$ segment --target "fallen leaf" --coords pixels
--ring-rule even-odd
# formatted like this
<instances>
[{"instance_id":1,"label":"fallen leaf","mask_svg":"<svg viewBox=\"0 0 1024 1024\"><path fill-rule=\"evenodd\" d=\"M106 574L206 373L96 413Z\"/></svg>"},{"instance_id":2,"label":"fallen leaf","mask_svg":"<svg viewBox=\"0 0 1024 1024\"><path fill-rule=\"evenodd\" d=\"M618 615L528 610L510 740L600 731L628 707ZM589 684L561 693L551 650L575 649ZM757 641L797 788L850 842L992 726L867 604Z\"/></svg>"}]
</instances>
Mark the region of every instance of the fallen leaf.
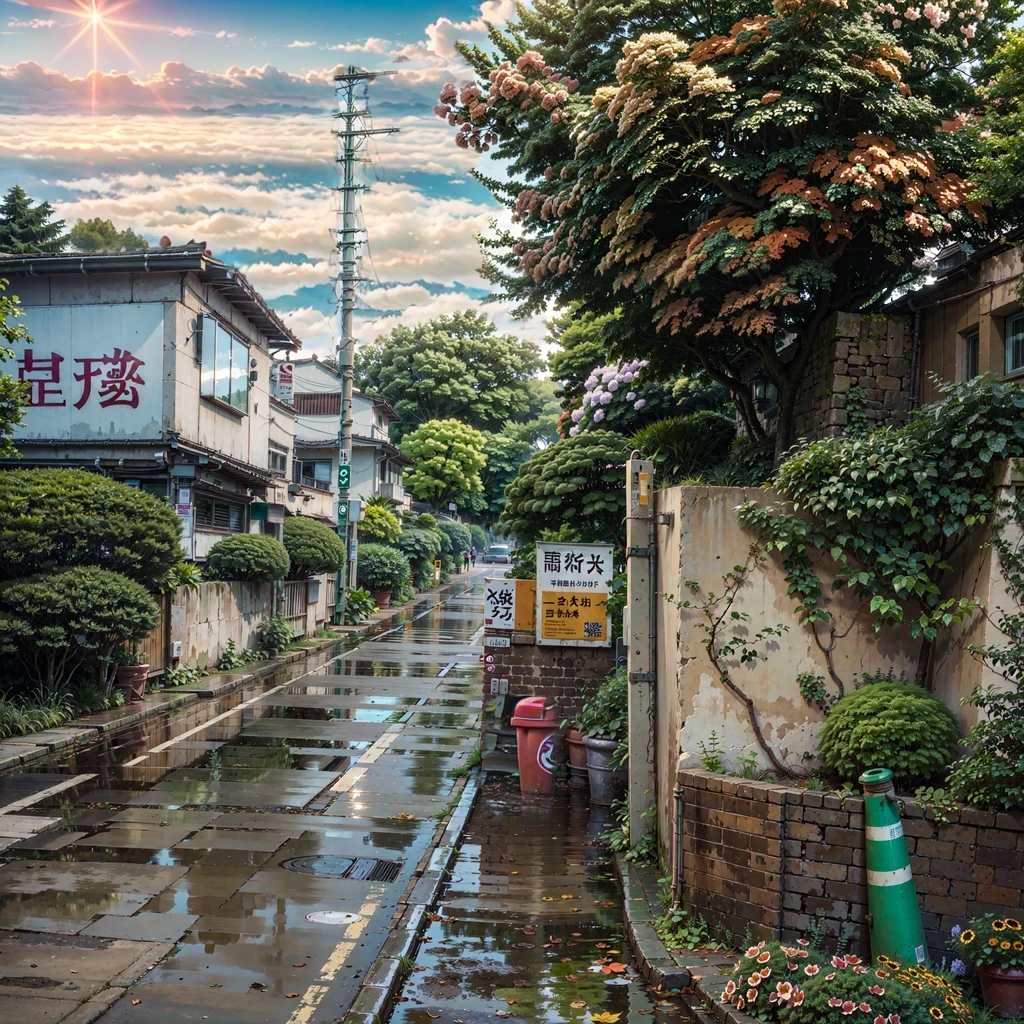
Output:
<instances>
[{"instance_id":1,"label":"fallen leaf","mask_svg":"<svg viewBox=\"0 0 1024 1024\"><path fill-rule=\"evenodd\" d=\"M560 937L552 935L553 936L549 936L549 940L551 943L556 945L561 943L563 941Z\"/></svg>"},{"instance_id":2,"label":"fallen leaf","mask_svg":"<svg viewBox=\"0 0 1024 1024\"><path fill-rule=\"evenodd\" d=\"M517 871L511 871L510 874L510 876L515 876L519 874L519 872Z\"/></svg>"},{"instance_id":3,"label":"fallen leaf","mask_svg":"<svg viewBox=\"0 0 1024 1024\"><path fill-rule=\"evenodd\" d=\"M286 998L299 998L301 993L296 992L291 992L286 994Z\"/></svg>"},{"instance_id":4,"label":"fallen leaf","mask_svg":"<svg viewBox=\"0 0 1024 1024\"><path fill-rule=\"evenodd\" d=\"M561 958L561 963L570 963L572 962L572 958L570 957L565 957Z\"/></svg>"},{"instance_id":5,"label":"fallen leaf","mask_svg":"<svg viewBox=\"0 0 1024 1024\"><path fill-rule=\"evenodd\" d=\"M141 999L132 999L131 1004L134 1006L138 1005L141 1003Z\"/></svg>"},{"instance_id":6,"label":"fallen leaf","mask_svg":"<svg viewBox=\"0 0 1024 1024\"><path fill-rule=\"evenodd\" d=\"M292 966L296 968L301 968L306 966L306 963L296 963Z\"/></svg>"},{"instance_id":7,"label":"fallen leaf","mask_svg":"<svg viewBox=\"0 0 1024 1024\"><path fill-rule=\"evenodd\" d=\"M440 1016L440 1014L435 1014L430 1011L431 1010L426 1010L427 1015L432 1019L438 1019Z\"/></svg>"},{"instance_id":8,"label":"fallen leaf","mask_svg":"<svg viewBox=\"0 0 1024 1024\"><path fill-rule=\"evenodd\" d=\"M512 857L508 857L507 860L510 862L516 862L516 858Z\"/></svg>"},{"instance_id":9,"label":"fallen leaf","mask_svg":"<svg viewBox=\"0 0 1024 1024\"><path fill-rule=\"evenodd\" d=\"M506 1002L509 1006L513 1005L518 1001L514 998L506 998Z\"/></svg>"},{"instance_id":10,"label":"fallen leaf","mask_svg":"<svg viewBox=\"0 0 1024 1024\"><path fill-rule=\"evenodd\" d=\"M531 949L535 948L535 944L526 942L514 943L514 948L521 949Z\"/></svg>"},{"instance_id":11,"label":"fallen leaf","mask_svg":"<svg viewBox=\"0 0 1024 1024\"><path fill-rule=\"evenodd\" d=\"M570 1006L575 1009L583 1008L587 1005L585 1001L581 1000L570 1002Z\"/></svg>"},{"instance_id":12,"label":"fallen leaf","mask_svg":"<svg viewBox=\"0 0 1024 1024\"><path fill-rule=\"evenodd\" d=\"M552 902L554 901L554 897L550 896L543 896L542 895L541 900L547 902Z\"/></svg>"},{"instance_id":13,"label":"fallen leaf","mask_svg":"<svg viewBox=\"0 0 1024 1024\"><path fill-rule=\"evenodd\" d=\"M528 925L521 929L523 934L532 935L536 934L536 928L532 925Z\"/></svg>"},{"instance_id":14,"label":"fallen leaf","mask_svg":"<svg viewBox=\"0 0 1024 1024\"><path fill-rule=\"evenodd\" d=\"M573 974L566 974L566 981L573 983L579 980L577 975Z\"/></svg>"},{"instance_id":15,"label":"fallen leaf","mask_svg":"<svg viewBox=\"0 0 1024 1024\"><path fill-rule=\"evenodd\" d=\"M577 932L573 932L571 933L572 937L581 937L582 933Z\"/></svg>"},{"instance_id":16,"label":"fallen leaf","mask_svg":"<svg viewBox=\"0 0 1024 1024\"><path fill-rule=\"evenodd\" d=\"M255 990L260 991L264 991L266 988L266 984L259 982L254 982L250 984L249 988Z\"/></svg>"},{"instance_id":17,"label":"fallen leaf","mask_svg":"<svg viewBox=\"0 0 1024 1024\"><path fill-rule=\"evenodd\" d=\"M627 965L622 963L614 962L604 965L601 973L608 974L621 974L627 970Z\"/></svg>"},{"instance_id":18,"label":"fallen leaf","mask_svg":"<svg viewBox=\"0 0 1024 1024\"><path fill-rule=\"evenodd\" d=\"M590 1015L590 1020L598 1024L617 1024L621 1016L621 1013L604 1012Z\"/></svg>"},{"instance_id":19,"label":"fallen leaf","mask_svg":"<svg viewBox=\"0 0 1024 1024\"><path fill-rule=\"evenodd\" d=\"M613 949L609 949L609 954L619 954L621 950Z\"/></svg>"},{"instance_id":20,"label":"fallen leaf","mask_svg":"<svg viewBox=\"0 0 1024 1024\"><path fill-rule=\"evenodd\" d=\"M576 898L574 895L570 894L563 894L561 897L562 900L571 900Z\"/></svg>"},{"instance_id":21,"label":"fallen leaf","mask_svg":"<svg viewBox=\"0 0 1024 1024\"><path fill-rule=\"evenodd\" d=\"M76 974L79 973L75 970L70 970L70 973L72 974Z\"/></svg>"},{"instance_id":22,"label":"fallen leaf","mask_svg":"<svg viewBox=\"0 0 1024 1024\"><path fill-rule=\"evenodd\" d=\"M426 915L427 919L433 922L442 920L442 916L438 914L431 913Z\"/></svg>"},{"instance_id":23,"label":"fallen leaf","mask_svg":"<svg viewBox=\"0 0 1024 1024\"><path fill-rule=\"evenodd\" d=\"M599 942L595 944L596 948L601 949L608 949L608 944L603 942Z\"/></svg>"}]
</instances>

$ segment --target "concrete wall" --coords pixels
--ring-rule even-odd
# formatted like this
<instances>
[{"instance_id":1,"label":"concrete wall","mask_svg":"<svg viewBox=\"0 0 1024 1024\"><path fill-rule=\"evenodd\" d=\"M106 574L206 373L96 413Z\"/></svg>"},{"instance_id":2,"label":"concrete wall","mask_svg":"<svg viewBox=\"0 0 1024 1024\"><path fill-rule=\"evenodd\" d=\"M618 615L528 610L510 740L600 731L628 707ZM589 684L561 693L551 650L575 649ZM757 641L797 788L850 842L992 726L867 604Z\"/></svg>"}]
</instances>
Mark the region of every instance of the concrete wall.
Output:
<instances>
[{"instance_id":1,"label":"concrete wall","mask_svg":"<svg viewBox=\"0 0 1024 1024\"><path fill-rule=\"evenodd\" d=\"M869 957L863 800L769 784L743 781L697 770L679 772L678 781L684 793L683 836L683 881L687 900L720 933L731 933L739 940L748 930L753 939L803 938L815 921L828 940L846 939L852 952ZM1024 815L992 814L965 808L949 815L949 824L940 825L925 816L925 809L908 799L904 805L903 826L930 953L936 960L949 955L945 944L951 927L986 913L1019 915L1024 902Z\"/></svg>"},{"instance_id":2,"label":"concrete wall","mask_svg":"<svg viewBox=\"0 0 1024 1024\"><path fill-rule=\"evenodd\" d=\"M740 526L735 508L749 499L765 505L780 499L772 490L716 487L676 487L657 492L657 511L669 514L670 523L658 527L658 591L678 600L659 599L657 611L658 647L657 681L657 792L671 794L677 768L700 766L701 747L715 731L729 770L735 770L737 757L752 751L763 769L769 767L751 726L745 705L722 684L707 654L702 614L696 607L680 608L680 600L694 601L685 581L698 581L704 594L724 594L724 575L747 561L755 536ZM732 609L750 618L737 624L735 633L749 638L767 626L785 628L782 635L758 646L762 655L743 665L734 657L723 660L733 679L754 701L763 734L782 762L798 770L811 766L824 716L801 697L797 676L808 673L824 677L827 692L838 693L828 674L826 659L809 627L800 625L780 557L773 555L758 563L740 589ZM823 584L824 600L839 634L833 653L834 668L849 693L861 674L890 671L913 680L922 644L905 630L873 631L869 611L846 587L832 594L835 565L825 555L814 566ZM965 650L965 645L999 643L1002 636L990 617L978 614L939 638L933 653L931 683L934 692L956 714L963 734L976 720L977 711L959 704L978 685L1006 685ZM981 596L991 617L1011 607L995 557L983 532L964 550L944 584L945 593ZM672 824L672 801L662 796L658 801L662 852L667 856ZM1003 468L1003 497L1009 498L1024 479ZM828 628L819 627L820 639L828 644ZM731 628L719 637L719 646L734 633Z\"/></svg>"}]
</instances>

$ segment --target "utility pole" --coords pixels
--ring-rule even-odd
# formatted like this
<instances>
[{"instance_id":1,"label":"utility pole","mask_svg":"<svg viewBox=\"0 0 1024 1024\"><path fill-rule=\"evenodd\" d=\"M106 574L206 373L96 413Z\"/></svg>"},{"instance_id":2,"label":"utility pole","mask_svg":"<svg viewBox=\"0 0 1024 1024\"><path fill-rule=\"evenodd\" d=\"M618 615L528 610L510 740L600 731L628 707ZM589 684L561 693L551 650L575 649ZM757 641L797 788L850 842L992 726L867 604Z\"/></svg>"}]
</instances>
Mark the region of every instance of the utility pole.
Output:
<instances>
[{"instance_id":1,"label":"utility pole","mask_svg":"<svg viewBox=\"0 0 1024 1024\"><path fill-rule=\"evenodd\" d=\"M337 357L342 380L340 411L338 486L338 533L345 543L347 561L345 570L337 574L335 621L344 622L346 578L352 586L356 581L356 541L349 510L352 463L353 406L355 340L353 336L353 315L355 307L357 283L361 281L358 265L367 230L357 223L356 194L369 186L356 183L356 162L369 136L395 134L399 129L393 127L373 128L369 121L368 85L378 76L397 73L393 71L373 72L350 66L333 77L338 111L333 116L340 121L341 130L332 132L338 139L339 184L335 189L341 196L334 242L339 259L334 281L337 323Z\"/></svg>"}]
</instances>

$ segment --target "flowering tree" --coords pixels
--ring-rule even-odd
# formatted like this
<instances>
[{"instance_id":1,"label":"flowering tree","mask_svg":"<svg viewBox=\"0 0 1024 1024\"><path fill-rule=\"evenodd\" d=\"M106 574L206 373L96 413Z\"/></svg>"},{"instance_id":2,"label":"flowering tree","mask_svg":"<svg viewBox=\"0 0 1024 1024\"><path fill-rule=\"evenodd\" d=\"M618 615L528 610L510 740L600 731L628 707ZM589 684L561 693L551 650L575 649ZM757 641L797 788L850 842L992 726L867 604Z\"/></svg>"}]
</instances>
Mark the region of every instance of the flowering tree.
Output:
<instances>
[{"instance_id":1,"label":"flowering tree","mask_svg":"<svg viewBox=\"0 0 1024 1024\"><path fill-rule=\"evenodd\" d=\"M616 401L630 405L638 413L646 404L646 399L638 396L633 384L640 370L648 365L647 360L634 360L595 368L585 382L585 388L580 407L572 411L570 416L573 426L568 429L569 436L575 436L586 423L598 424L605 420L607 407Z\"/></svg>"},{"instance_id":2,"label":"flowering tree","mask_svg":"<svg viewBox=\"0 0 1024 1024\"><path fill-rule=\"evenodd\" d=\"M483 181L512 208L517 229L489 239L486 273L527 311L557 300L598 316L616 309L621 352L687 371L699 368L730 389L753 434L762 433L739 364L755 356L779 390L779 450L791 444L794 401L823 324L833 312L873 309L916 278L916 262L939 241L980 237L986 220L969 178L978 138L951 104L973 102L971 88L956 68L972 55L988 0L941 0L899 7L876 0L776 0L726 9L738 18L727 28L704 9L651 2L642 17L605 15L605 51L618 50L613 79L594 39L589 3L569 26L534 45L520 25L506 35L493 33L500 56L465 50L483 81L444 89L437 111L456 127L456 143L509 161L513 182Z\"/></svg>"}]
</instances>

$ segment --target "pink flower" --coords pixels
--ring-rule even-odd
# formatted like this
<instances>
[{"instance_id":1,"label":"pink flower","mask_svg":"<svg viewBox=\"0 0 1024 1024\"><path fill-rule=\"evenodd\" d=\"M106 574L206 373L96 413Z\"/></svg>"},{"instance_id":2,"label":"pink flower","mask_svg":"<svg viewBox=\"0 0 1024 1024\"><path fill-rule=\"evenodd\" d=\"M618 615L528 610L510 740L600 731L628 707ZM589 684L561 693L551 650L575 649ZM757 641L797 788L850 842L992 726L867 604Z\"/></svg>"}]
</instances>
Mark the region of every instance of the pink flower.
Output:
<instances>
[{"instance_id":1,"label":"pink flower","mask_svg":"<svg viewBox=\"0 0 1024 1024\"><path fill-rule=\"evenodd\" d=\"M819 965L809 964L804 968L804 972L807 976L812 977L819 973L820 969Z\"/></svg>"},{"instance_id":2,"label":"pink flower","mask_svg":"<svg viewBox=\"0 0 1024 1024\"><path fill-rule=\"evenodd\" d=\"M790 1006L796 1007L800 1006L804 1000L805 993L801 990L796 990L790 1002Z\"/></svg>"},{"instance_id":3,"label":"pink flower","mask_svg":"<svg viewBox=\"0 0 1024 1024\"><path fill-rule=\"evenodd\" d=\"M904 13L905 18L910 21L915 21L921 19L921 12L917 9L908 7Z\"/></svg>"},{"instance_id":4,"label":"pink flower","mask_svg":"<svg viewBox=\"0 0 1024 1024\"><path fill-rule=\"evenodd\" d=\"M880 996L884 995L885 989L877 985L873 985L868 989L869 993L873 995Z\"/></svg>"},{"instance_id":5,"label":"pink flower","mask_svg":"<svg viewBox=\"0 0 1024 1024\"><path fill-rule=\"evenodd\" d=\"M874 1018L873 1024L887 1024L885 1017L879 1015Z\"/></svg>"},{"instance_id":6,"label":"pink flower","mask_svg":"<svg viewBox=\"0 0 1024 1024\"><path fill-rule=\"evenodd\" d=\"M832 966L844 970L847 966L847 960L840 956L834 956L831 961Z\"/></svg>"},{"instance_id":7,"label":"pink flower","mask_svg":"<svg viewBox=\"0 0 1024 1024\"><path fill-rule=\"evenodd\" d=\"M797 941L799 945L806 947L809 946L809 940L802 939L798 939Z\"/></svg>"},{"instance_id":8,"label":"pink flower","mask_svg":"<svg viewBox=\"0 0 1024 1024\"><path fill-rule=\"evenodd\" d=\"M793 962L787 962L787 966L790 971L794 971L798 969L798 964Z\"/></svg>"},{"instance_id":9,"label":"pink flower","mask_svg":"<svg viewBox=\"0 0 1024 1024\"><path fill-rule=\"evenodd\" d=\"M868 973L868 968L863 966L855 966L853 971L857 974L864 974Z\"/></svg>"},{"instance_id":10,"label":"pink flower","mask_svg":"<svg viewBox=\"0 0 1024 1024\"><path fill-rule=\"evenodd\" d=\"M852 966L854 966L862 963L861 958L855 955L851 954L846 954L845 957L846 963Z\"/></svg>"},{"instance_id":11,"label":"pink flower","mask_svg":"<svg viewBox=\"0 0 1024 1024\"><path fill-rule=\"evenodd\" d=\"M828 1001L828 1005L834 1008L839 1007L843 1005L843 1001L836 997L831 997Z\"/></svg>"},{"instance_id":12,"label":"pink flower","mask_svg":"<svg viewBox=\"0 0 1024 1024\"><path fill-rule=\"evenodd\" d=\"M865 1002L859 1003L859 1009L864 1013L871 1013L871 1006Z\"/></svg>"},{"instance_id":13,"label":"pink flower","mask_svg":"<svg viewBox=\"0 0 1024 1024\"><path fill-rule=\"evenodd\" d=\"M759 972L755 971L747 980L749 986L753 987L757 987L761 983L762 977Z\"/></svg>"},{"instance_id":14,"label":"pink flower","mask_svg":"<svg viewBox=\"0 0 1024 1024\"><path fill-rule=\"evenodd\" d=\"M724 994L726 997L730 997L737 991L737 987L734 981L730 980L727 984L725 988Z\"/></svg>"},{"instance_id":15,"label":"pink flower","mask_svg":"<svg viewBox=\"0 0 1024 1024\"><path fill-rule=\"evenodd\" d=\"M857 1008L856 1004L849 1000L842 1002L841 1011L843 1015L850 1015L854 1013Z\"/></svg>"},{"instance_id":16,"label":"pink flower","mask_svg":"<svg viewBox=\"0 0 1024 1024\"><path fill-rule=\"evenodd\" d=\"M893 1013L888 1015L888 1024L901 1024L901 1015Z\"/></svg>"},{"instance_id":17,"label":"pink flower","mask_svg":"<svg viewBox=\"0 0 1024 1024\"><path fill-rule=\"evenodd\" d=\"M835 972L834 972L827 975L826 974L825 980L829 981L833 980L836 976Z\"/></svg>"},{"instance_id":18,"label":"pink flower","mask_svg":"<svg viewBox=\"0 0 1024 1024\"><path fill-rule=\"evenodd\" d=\"M793 993L794 989L793 985L788 982L779 982L776 986L776 992L778 997L781 1001L785 1001L789 1000Z\"/></svg>"},{"instance_id":19,"label":"pink flower","mask_svg":"<svg viewBox=\"0 0 1024 1024\"><path fill-rule=\"evenodd\" d=\"M751 946L746 952L746 957L751 958L756 958L760 952L760 948L757 946Z\"/></svg>"},{"instance_id":20,"label":"pink flower","mask_svg":"<svg viewBox=\"0 0 1024 1024\"><path fill-rule=\"evenodd\" d=\"M770 967L761 967L760 974L762 979L766 979L770 976L772 972Z\"/></svg>"},{"instance_id":21,"label":"pink flower","mask_svg":"<svg viewBox=\"0 0 1024 1024\"><path fill-rule=\"evenodd\" d=\"M758 993L757 988L752 988L747 990L746 997L747 1004L752 1003L756 1000Z\"/></svg>"}]
</instances>

